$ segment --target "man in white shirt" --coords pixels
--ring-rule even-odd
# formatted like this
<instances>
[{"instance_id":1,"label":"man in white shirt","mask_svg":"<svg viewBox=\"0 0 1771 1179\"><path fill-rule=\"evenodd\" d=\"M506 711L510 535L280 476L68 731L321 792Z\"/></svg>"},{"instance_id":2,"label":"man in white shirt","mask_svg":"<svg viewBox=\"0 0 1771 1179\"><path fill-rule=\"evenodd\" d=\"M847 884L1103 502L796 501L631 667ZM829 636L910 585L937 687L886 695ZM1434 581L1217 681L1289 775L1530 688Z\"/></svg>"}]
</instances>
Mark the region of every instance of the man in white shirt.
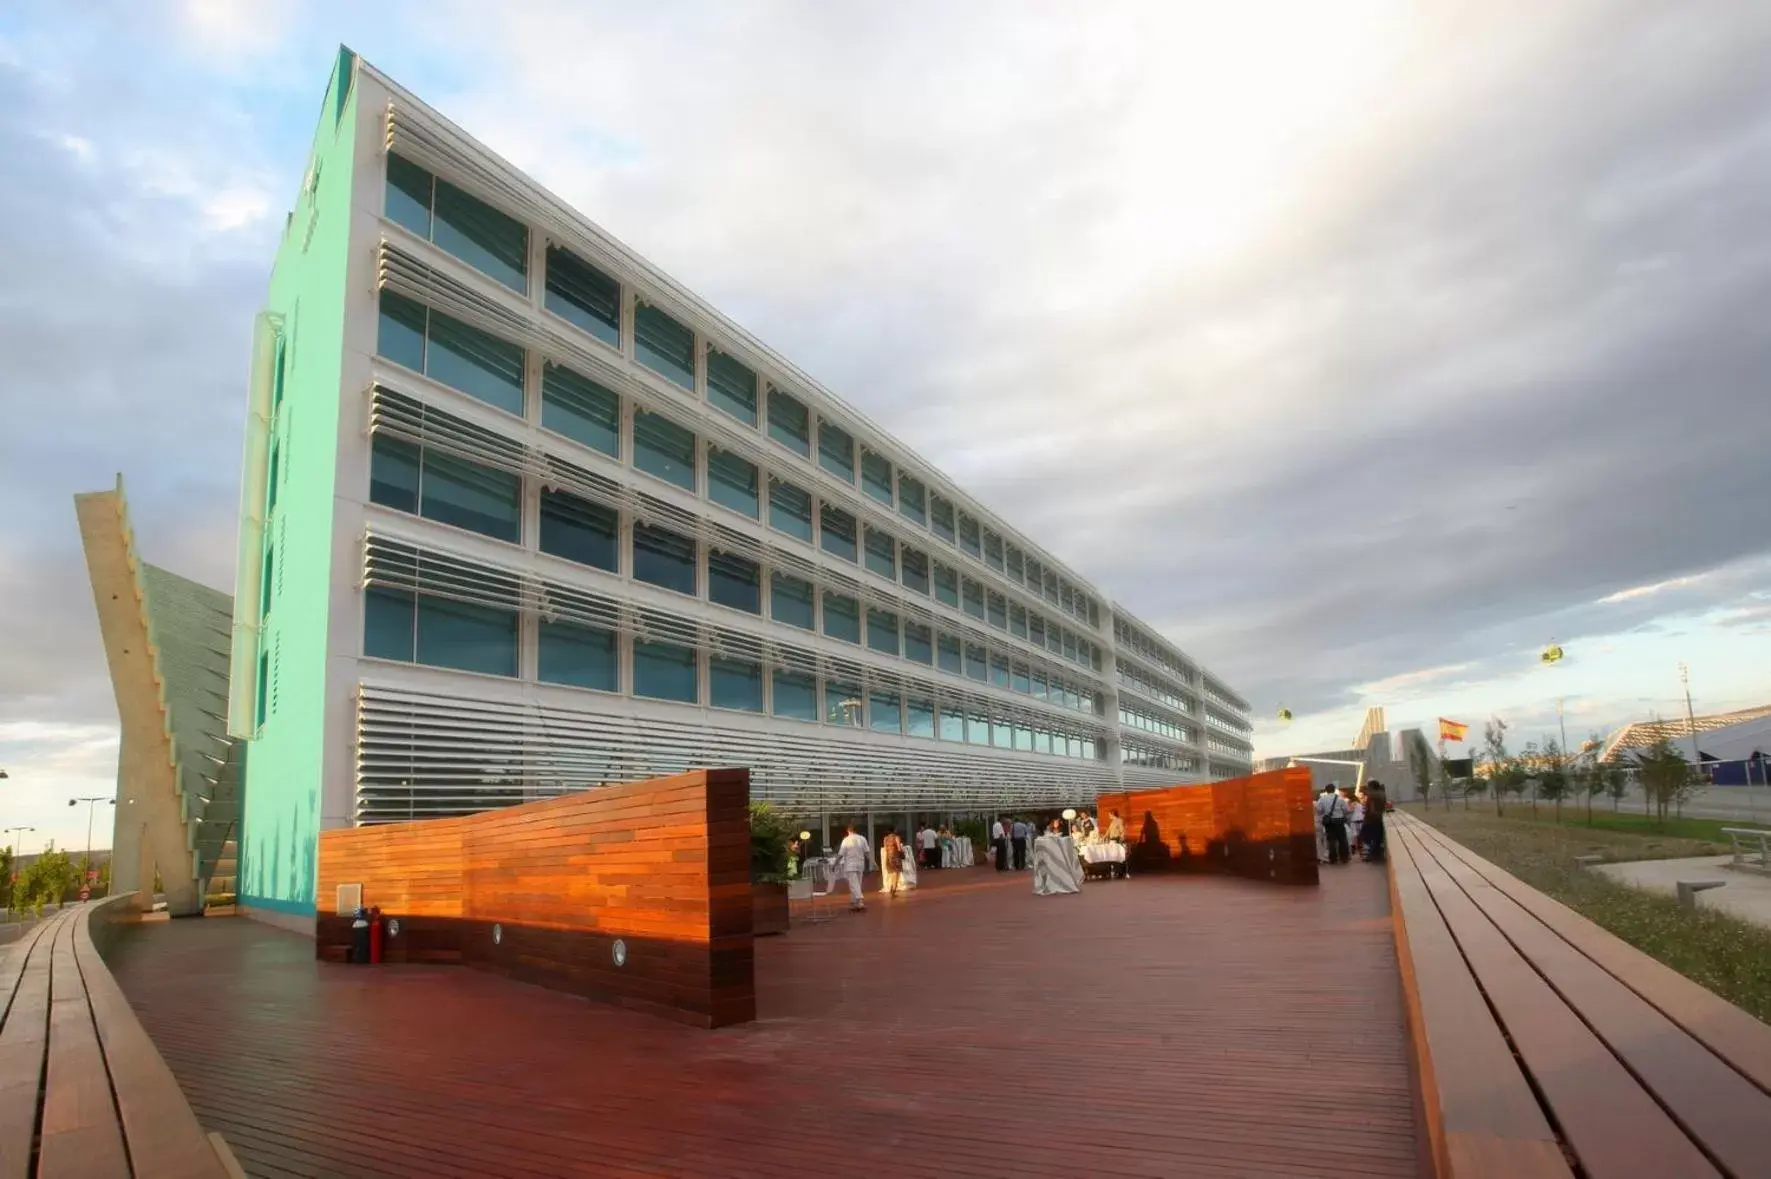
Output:
<instances>
[{"instance_id":1,"label":"man in white shirt","mask_svg":"<svg viewBox=\"0 0 1771 1179\"><path fill-rule=\"evenodd\" d=\"M851 899L850 911L860 911L864 909L862 882L863 875L872 856L872 851L868 840L856 831L854 824L846 826L846 833L837 850L836 857L836 871L847 883Z\"/></svg>"},{"instance_id":2,"label":"man in white shirt","mask_svg":"<svg viewBox=\"0 0 1771 1179\"><path fill-rule=\"evenodd\" d=\"M994 853L996 870L1000 872L1008 869L1008 829L999 817L993 824L991 831L992 848Z\"/></svg>"},{"instance_id":3,"label":"man in white shirt","mask_svg":"<svg viewBox=\"0 0 1771 1179\"><path fill-rule=\"evenodd\" d=\"M1349 862L1350 858L1347 824L1351 814L1351 808L1347 800L1331 784L1330 789L1318 798L1317 807L1325 833L1329 864L1343 864Z\"/></svg>"},{"instance_id":4,"label":"man in white shirt","mask_svg":"<svg viewBox=\"0 0 1771 1179\"><path fill-rule=\"evenodd\" d=\"M921 849L923 866L930 869L939 869L941 865L939 850L939 838L935 829L930 825L925 824L918 833L918 844Z\"/></svg>"}]
</instances>

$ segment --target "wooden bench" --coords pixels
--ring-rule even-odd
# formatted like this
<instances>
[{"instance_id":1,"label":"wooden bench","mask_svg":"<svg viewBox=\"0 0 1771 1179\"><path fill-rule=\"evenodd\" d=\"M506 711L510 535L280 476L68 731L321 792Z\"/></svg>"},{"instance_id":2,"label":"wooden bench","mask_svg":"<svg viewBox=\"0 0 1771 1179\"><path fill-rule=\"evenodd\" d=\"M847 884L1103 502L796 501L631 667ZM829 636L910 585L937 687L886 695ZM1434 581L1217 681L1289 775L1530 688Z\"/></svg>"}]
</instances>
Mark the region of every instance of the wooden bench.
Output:
<instances>
[{"instance_id":1,"label":"wooden bench","mask_svg":"<svg viewBox=\"0 0 1771 1179\"><path fill-rule=\"evenodd\" d=\"M1523 1177L1581 1174L1593 1178L1771 1175L1771 1029L1410 816L1397 818L1391 825L1393 911L1411 1036L1434 1172L1441 1179L1505 1174Z\"/></svg>"},{"instance_id":2,"label":"wooden bench","mask_svg":"<svg viewBox=\"0 0 1771 1179\"><path fill-rule=\"evenodd\" d=\"M1733 858L1732 867L1738 870L1771 873L1771 832L1763 829L1726 827L1722 831L1731 839Z\"/></svg>"},{"instance_id":3,"label":"wooden bench","mask_svg":"<svg viewBox=\"0 0 1771 1179\"><path fill-rule=\"evenodd\" d=\"M61 911L39 923L0 955L0 1179L98 1179L170 1176L217 1179L243 1174L219 1135L205 1135L169 1068L140 1025L99 954L94 933L103 941L116 922L134 919L131 893Z\"/></svg>"}]
</instances>

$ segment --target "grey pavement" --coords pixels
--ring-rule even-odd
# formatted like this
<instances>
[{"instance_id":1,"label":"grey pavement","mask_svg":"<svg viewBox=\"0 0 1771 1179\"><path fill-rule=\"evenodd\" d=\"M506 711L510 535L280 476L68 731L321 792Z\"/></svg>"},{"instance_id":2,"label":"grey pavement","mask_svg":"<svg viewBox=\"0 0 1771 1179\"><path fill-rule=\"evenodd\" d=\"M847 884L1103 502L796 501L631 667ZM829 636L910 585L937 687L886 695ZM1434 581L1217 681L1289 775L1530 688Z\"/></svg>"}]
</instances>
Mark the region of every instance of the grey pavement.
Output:
<instances>
[{"instance_id":1,"label":"grey pavement","mask_svg":"<svg viewBox=\"0 0 1771 1179\"><path fill-rule=\"evenodd\" d=\"M1700 908L1713 909L1771 929L1771 876L1753 872L1731 869L1731 856L1712 856L1684 859L1654 860L1604 864L1593 868L1620 881L1666 895L1675 895L1678 881L1723 880L1726 886L1697 893L1696 902Z\"/></svg>"}]
</instances>

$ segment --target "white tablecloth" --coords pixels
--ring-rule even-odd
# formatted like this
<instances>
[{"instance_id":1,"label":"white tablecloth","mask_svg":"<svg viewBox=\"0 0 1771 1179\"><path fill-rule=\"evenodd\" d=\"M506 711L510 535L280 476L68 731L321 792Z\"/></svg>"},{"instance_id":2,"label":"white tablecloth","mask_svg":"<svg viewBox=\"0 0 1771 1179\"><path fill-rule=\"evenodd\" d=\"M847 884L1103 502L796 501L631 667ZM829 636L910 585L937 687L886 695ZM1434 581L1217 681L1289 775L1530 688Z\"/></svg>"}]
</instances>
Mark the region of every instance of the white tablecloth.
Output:
<instances>
[{"instance_id":1,"label":"white tablecloth","mask_svg":"<svg viewBox=\"0 0 1771 1179\"><path fill-rule=\"evenodd\" d=\"M956 836L941 840L939 845L941 852L941 860L943 868L968 867L974 864L974 856L972 844L969 838Z\"/></svg>"},{"instance_id":2,"label":"white tablecloth","mask_svg":"<svg viewBox=\"0 0 1771 1179\"><path fill-rule=\"evenodd\" d=\"M1078 850L1084 863L1099 864L1122 863L1126 861L1126 848L1123 844L1107 842L1079 846Z\"/></svg>"},{"instance_id":3,"label":"white tablecloth","mask_svg":"<svg viewBox=\"0 0 1771 1179\"><path fill-rule=\"evenodd\" d=\"M1070 838L1065 836L1046 835L1034 840L1032 859L1035 895L1049 895L1081 892L1082 872L1075 845Z\"/></svg>"}]
</instances>

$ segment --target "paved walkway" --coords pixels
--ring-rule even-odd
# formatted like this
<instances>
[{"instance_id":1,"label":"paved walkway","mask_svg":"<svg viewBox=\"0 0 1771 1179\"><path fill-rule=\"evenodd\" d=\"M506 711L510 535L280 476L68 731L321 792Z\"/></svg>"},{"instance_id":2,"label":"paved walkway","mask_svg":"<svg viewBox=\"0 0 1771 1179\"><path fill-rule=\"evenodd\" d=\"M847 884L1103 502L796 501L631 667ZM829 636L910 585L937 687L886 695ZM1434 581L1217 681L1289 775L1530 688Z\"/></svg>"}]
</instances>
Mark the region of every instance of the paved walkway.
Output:
<instances>
[{"instance_id":1,"label":"paved walkway","mask_svg":"<svg viewBox=\"0 0 1771 1179\"><path fill-rule=\"evenodd\" d=\"M454 967L355 968L314 963L310 941L240 918L190 920L140 928L113 958L115 973L209 1129L221 1131L254 1176L781 1176L785 1174L1039 1176L1417 1176L1416 1130L1384 873L1358 864L1327 872L1320 890L1205 878L1150 877L1093 885L1078 897L1033 898L1027 875L1001 877L989 869L954 871L911 900L758 941L759 1020L711 1033Z\"/></svg>"},{"instance_id":2,"label":"paved walkway","mask_svg":"<svg viewBox=\"0 0 1771 1179\"><path fill-rule=\"evenodd\" d=\"M1697 895L1697 906L1716 910L1771 929L1771 876L1731 869L1732 856L1725 856L1642 861L1597 865L1597 869L1623 882L1668 895L1676 895L1676 884L1682 880L1721 880L1727 882L1723 888L1703 891Z\"/></svg>"}]
</instances>

